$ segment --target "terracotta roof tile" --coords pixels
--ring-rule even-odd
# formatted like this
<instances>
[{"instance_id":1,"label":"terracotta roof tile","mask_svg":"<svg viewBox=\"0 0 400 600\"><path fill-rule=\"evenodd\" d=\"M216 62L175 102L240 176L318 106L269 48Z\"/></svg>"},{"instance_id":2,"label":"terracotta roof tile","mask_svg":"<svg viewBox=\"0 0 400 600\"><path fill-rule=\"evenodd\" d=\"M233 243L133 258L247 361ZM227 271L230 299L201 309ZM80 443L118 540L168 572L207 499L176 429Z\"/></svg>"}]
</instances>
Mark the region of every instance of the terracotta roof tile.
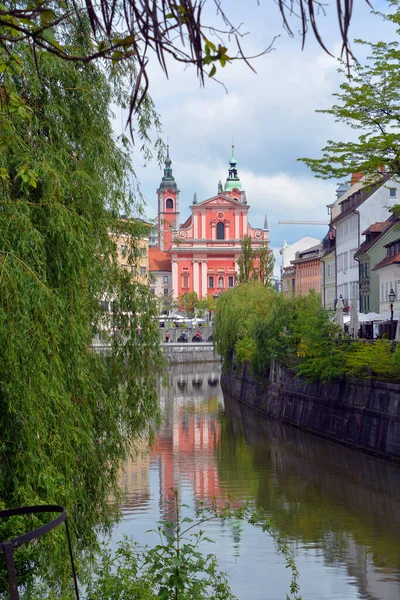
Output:
<instances>
[{"instance_id":1,"label":"terracotta roof tile","mask_svg":"<svg viewBox=\"0 0 400 600\"><path fill-rule=\"evenodd\" d=\"M376 265L373 267L373 271L378 269L389 265L392 264L400 263L400 252L399 254L392 256L386 257Z\"/></svg>"},{"instance_id":2,"label":"terracotta roof tile","mask_svg":"<svg viewBox=\"0 0 400 600\"><path fill-rule=\"evenodd\" d=\"M373 240L369 241L370 242L365 241L361 244L358 250L354 256L356 257L361 255L369 249L378 242L381 238L383 234L393 227L394 223L398 223L398 219L391 215L384 223L378 222L372 225L363 232L363 236L369 233L377 233L380 235L376 235ZM371 229L376 226L378 227L375 229ZM382 229L379 227L383 225Z\"/></svg>"},{"instance_id":3,"label":"terracotta roof tile","mask_svg":"<svg viewBox=\"0 0 400 600\"><path fill-rule=\"evenodd\" d=\"M171 254L168 252L161 251L157 248L151 247L149 249L149 271L171 271L172 267L171 266Z\"/></svg>"},{"instance_id":4,"label":"terracotta roof tile","mask_svg":"<svg viewBox=\"0 0 400 600\"><path fill-rule=\"evenodd\" d=\"M365 235L369 233L380 233L384 231L388 224L386 220L385 222L377 222L369 226L361 235Z\"/></svg>"}]
</instances>

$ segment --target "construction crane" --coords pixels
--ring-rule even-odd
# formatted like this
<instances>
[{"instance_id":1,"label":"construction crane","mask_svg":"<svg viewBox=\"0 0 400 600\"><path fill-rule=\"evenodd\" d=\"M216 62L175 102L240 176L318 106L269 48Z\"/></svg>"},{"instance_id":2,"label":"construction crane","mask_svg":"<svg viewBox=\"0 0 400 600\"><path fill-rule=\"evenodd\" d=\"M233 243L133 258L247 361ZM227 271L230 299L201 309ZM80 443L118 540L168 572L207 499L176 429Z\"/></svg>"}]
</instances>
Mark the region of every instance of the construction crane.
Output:
<instances>
[{"instance_id":1,"label":"construction crane","mask_svg":"<svg viewBox=\"0 0 400 600\"><path fill-rule=\"evenodd\" d=\"M329 221L322 221L302 220L278 220L278 224L302 225L329 225Z\"/></svg>"}]
</instances>

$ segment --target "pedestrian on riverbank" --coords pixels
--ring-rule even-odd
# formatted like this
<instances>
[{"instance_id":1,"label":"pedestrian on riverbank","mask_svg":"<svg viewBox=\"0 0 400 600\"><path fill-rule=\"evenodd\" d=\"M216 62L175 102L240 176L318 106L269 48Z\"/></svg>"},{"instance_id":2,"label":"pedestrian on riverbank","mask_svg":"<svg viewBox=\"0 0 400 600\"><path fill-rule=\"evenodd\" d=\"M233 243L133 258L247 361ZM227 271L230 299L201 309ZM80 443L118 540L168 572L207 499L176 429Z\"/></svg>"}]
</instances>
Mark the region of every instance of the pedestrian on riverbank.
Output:
<instances>
[{"instance_id":1,"label":"pedestrian on riverbank","mask_svg":"<svg viewBox=\"0 0 400 600\"><path fill-rule=\"evenodd\" d=\"M167 331L165 337L165 342L168 343L169 343L170 338L170 334L169 331Z\"/></svg>"}]
</instances>

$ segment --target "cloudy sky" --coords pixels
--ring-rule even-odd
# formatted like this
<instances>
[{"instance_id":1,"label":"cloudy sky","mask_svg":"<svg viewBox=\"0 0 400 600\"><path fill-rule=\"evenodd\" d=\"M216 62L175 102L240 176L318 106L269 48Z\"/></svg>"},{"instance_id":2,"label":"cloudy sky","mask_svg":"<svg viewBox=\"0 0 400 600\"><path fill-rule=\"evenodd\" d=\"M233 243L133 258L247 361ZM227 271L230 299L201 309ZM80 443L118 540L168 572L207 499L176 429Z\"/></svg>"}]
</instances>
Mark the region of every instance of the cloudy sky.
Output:
<instances>
[{"instance_id":1,"label":"cloudy sky","mask_svg":"<svg viewBox=\"0 0 400 600\"><path fill-rule=\"evenodd\" d=\"M327 227L278 225L278 219L324 220L328 218L326 206L335 198L336 181L325 182L314 178L308 167L296 161L298 157L317 157L327 139L349 139L350 132L327 115L316 114L315 109L328 108L332 105L332 93L338 90L343 77L337 73L338 61L325 54L309 34L303 52L300 37L291 38L282 30L278 7L270 0L226 0L222 3L234 23L243 22L243 31L251 32L242 42L247 54L256 54L267 47L275 35L281 35L274 43L274 51L253 61L256 75L244 63L234 62L218 72L227 89L209 79L204 89L200 88L194 69L183 70L182 66L171 61L169 65L169 80L161 73L154 59L150 66L150 92L162 120L164 139L169 141L174 176L181 191L180 202L181 222L186 221L195 191L200 202L216 193L218 181L226 179L233 137L239 173L250 206L249 221L253 226L262 227L266 213L269 221L271 247L277 252L285 239L290 244L306 234L322 238ZM395 39L394 29L372 14L365 0L356 0L351 32L352 37L372 41ZM149 219L156 214L156 192L162 173L155 162L143 167L139 154L134 150L135 166L147 204L146 212ZM338 56L341 49L333 0L326 16L321 22L321 31L330 50ZM375 9L387 10L387 2L374 2ZM217 25L215 10L208 18ZM357 57L362 51L353 45ZM298 29L293 19L294 30Z\"/></svg>"}]
</instances>

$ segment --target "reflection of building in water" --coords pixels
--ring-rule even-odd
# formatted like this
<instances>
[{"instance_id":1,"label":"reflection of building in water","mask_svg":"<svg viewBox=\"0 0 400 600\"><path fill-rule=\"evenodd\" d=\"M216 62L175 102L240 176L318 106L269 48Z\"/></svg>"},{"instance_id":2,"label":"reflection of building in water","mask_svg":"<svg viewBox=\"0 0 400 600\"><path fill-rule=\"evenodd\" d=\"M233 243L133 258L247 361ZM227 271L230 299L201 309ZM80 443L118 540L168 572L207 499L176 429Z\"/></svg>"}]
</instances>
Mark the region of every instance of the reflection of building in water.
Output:
<instances>
[{"instance_id":1,"label":"reflection of building in water","mask_svg":"<svg viewBox=\"0 0 400 600\"><path fill-rule=\"evenodd\" d=\"M126 461L121 470L119 478L119 483L123 496L121 504L121 509L126 513L130 509L147 506L150 499L150 454L148 446L148 442L145 440L137 445L131 458Z\"/></svg>"},{"instance_id":2,"label":"reflection of building in water","mask_svg":"<svg viewBox=\"0 0 400 600\"><path fill-rule=\"evenodd\" d=\"M189 483L197 501L207 501L221 494L214 454L214 450L219 438L219 427L218 414L222 401L221 391L219 385L219 364L215 364L215 373L210 372L210 365L178 365L171 372L169 388L161 390L160 400L165 413L163 423L159 430L152 451L152 460L159 463L161 502L172 497L171 489L179 489Z\"/></svg>"},{"instance_id":3,"label":"reflection of building in water","mask_svg":"<svg viewBox=\"0 0 400 600\"><path fill-rule=\"evenodd\" d=\"M397 576L390 570L382 566L378 566L373 562L379 557L373 557L368 549L364 546L357 544L354 540L350 538L345 553L345 561L349 574L357 579L359 589L363 597L373 600L383 598L386 600L398 600L400 597L400 583Z\"/></svg>"}]
</instances>

